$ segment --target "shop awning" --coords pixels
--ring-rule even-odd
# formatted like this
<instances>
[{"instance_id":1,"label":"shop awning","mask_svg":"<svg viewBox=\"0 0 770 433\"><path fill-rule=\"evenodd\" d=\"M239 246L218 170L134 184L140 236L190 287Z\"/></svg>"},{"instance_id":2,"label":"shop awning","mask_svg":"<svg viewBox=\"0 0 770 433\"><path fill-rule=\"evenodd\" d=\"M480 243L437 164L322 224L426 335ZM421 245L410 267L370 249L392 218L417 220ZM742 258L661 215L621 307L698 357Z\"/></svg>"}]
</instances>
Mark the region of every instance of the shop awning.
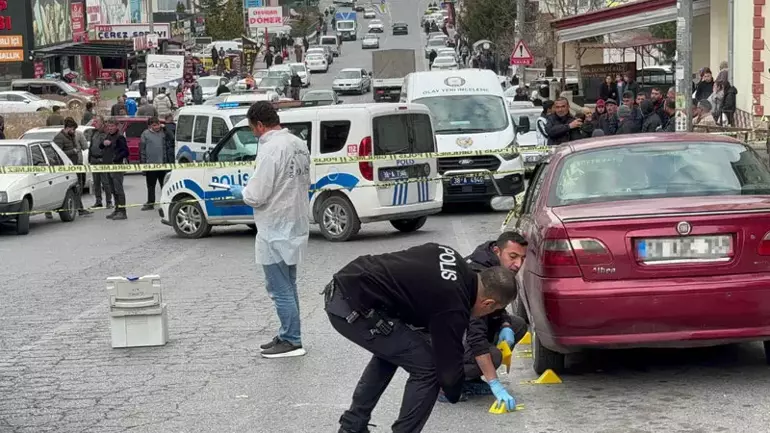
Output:
<instances>
[{"instance_id":1,"label":"shop awning","mask_svg":"<svg viewBox=\"0 0 770 433\"><path fill-rule=\"evenodd\" d=\"M559 43L569 42L647 27L668 22L676 21L677 15L676 0L639 0L627 4L572 16L552 21L551 26ZM705 15L710 13L710 0L696 0L693 5L693 16Z\"/></svg>"},{"instance_id":2,"label":"shop awning","mask_svg":"<svg viewBox=\"0 0 770 433\"><path fill-rule=\"evenodd\" d=\"M132 42L127 41L125 42L75 42L38 49L32 51L32 55L39 58L54 56L94 56L117 57L124 57L134 54L133 46Z\"/></svg>"}]
</instances>

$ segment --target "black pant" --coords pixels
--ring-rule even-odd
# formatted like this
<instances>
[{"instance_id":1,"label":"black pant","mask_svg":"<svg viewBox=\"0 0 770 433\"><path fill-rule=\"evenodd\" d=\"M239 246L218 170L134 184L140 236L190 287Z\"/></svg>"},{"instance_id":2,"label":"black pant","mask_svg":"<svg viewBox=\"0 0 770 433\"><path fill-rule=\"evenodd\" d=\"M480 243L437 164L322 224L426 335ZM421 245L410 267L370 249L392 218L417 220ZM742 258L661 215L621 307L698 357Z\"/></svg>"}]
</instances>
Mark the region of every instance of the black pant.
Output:
<instances>
[{"instance_id":1,"label":"black pant","mask_svg":"<svg viewBox=\"0 0 770 433\"><path fill-rule=\"evenodd\" d=\"M473 353L470 348L466 344L464 356L464 368L466 379L472 380L481 378L483 374L480 369ZM524 336L528 330L528 326L525 320L513 314L509 314L510 318L510 326L514 334L514 347ZM489 350L495 368L497 369L502 363L502 353L491 341ZM496 340L498 337L499 331L494 335Z\"/></svg>"},{"instance_id":2,"label":"black pant","mask_svg":"<svg viewBox=\"0 0 770 433\"><path fill-rule=\"evenodd\" d=\"M76 200L76 208L79 210L83 210L84 208L82 200L82 197L85 185L85 173L77 173L78 181L78 188Z\"/></svg>"},{"instance_id":3,"label":"black pant","mask_svg":"<svg viewBox=\"0 0 770 433\"><path fill-rule=\"evenodd\" d=\"M735 112L724 112L724 113L726 116L728 125L731 127L734 127L734 118Z\"/></svg>"},{"instance_id":4,"label":"black pant","mask_svg":"<svg viewBox=\"0 0 770 433\"><path fill-rule=\"evenodd\" d=\"M145 175L147 190L147 200L146 204L154 204L156 200L156 182L162 189L164 177L169 171L148 171L144 173Z\"/></svg>"},{"instance_id":5,"label":"black pant","mask_svg":"<svg viewBox=\"0 0 770 433\"><path fill-rule=\"evenodd\" d=\"M421 432L431 413L440 389L437 378L430 342L427 334L414 330L398 320L394 320L393 332L386 336L380 334L372 335L370 331L371 326L362 317L350 324L343 318L327 312L331 325L343 336L373 354L358 383L354 392L350 408L341 416L340 423L343 428L351 432L366 432L374 408L400 366L409 373L398 419L392 426L392 432L417 433ZM339 293L335 293L330 302L342 302Z\"/></svg>"},{"instance_id":6,"label":"black pant","mask_svg":"<svg viewBox=\"0 0 770 433\"><path fill-rule=\"evenodd\" d=\"M104 191L104 195L107 203L108 204L112 202L112 196L109 179L109 173L98 173L94 172L96 173L92 173L93 179L93 186L94 190L93 192L95 199L95 204L102 204L102 190Z\"/></svg>"},{"instance_id":7,"label":"black pant","mask_svg":"<svg viewBox=\"0 0 770 433\"><path fill-rule=\"evenodd\" d=\"M121 172L114 172L112 173L108 173L109 177L110 188L114 196L115 202L115 213L126 213L125 207L126 203L126 199L124 191L123 182L125 173Z\"/></svg>"}]
</instances>

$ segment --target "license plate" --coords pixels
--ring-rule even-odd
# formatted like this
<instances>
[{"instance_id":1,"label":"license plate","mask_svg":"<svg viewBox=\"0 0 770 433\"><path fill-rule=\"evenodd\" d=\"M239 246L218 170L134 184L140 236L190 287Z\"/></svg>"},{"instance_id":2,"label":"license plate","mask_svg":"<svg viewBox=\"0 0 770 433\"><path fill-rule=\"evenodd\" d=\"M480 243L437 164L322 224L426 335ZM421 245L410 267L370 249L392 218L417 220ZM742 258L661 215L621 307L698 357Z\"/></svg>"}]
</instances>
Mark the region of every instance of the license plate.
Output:
<instances>
[{"instance_id":1,"label":"license plate","mask_svg":"<svg viewBox=\"0 0 770 433\"><path fill-rule=\"evenodd\" d=\"M407 179L409 178L409 174L407 168L390 168L388 169L379 169L379 175L380 181L391 181Z\"/></svg>"},{"instance_id":2,"label":"license plate","mask_svg":"<svg viewBox=\"0 0 770 433\"><path fill-rule=\"evenodd\" d=\"M457 176L459 177L454 177L450 178L450 185L456 186L457 185L480 185L485 183L485 177L479 176L465 176L461 177Z\"/></svg>"},{"instance_id":3,"label":"license plate","mask_svg":"<svg viewBox=\"0 0 770 433\"><path fill-rule=\"evenodd\" d=\"M676 238L664 238L642 239L636 240L636 251L638 259L644 262L655 262L685 260L711 260L729 258L733 250L733 237L729 235L714 235L710 236L696 236Z\"/></svg>"},{"instance_id":4,"label":"license plate","mask_svg":"<svg viewBox=\"0 0 770 433\"><path fill-rule=\"evenodd\" d=\"M525 162L530 163L536 163L540 161L541 157L540 155L532 155L530 156L526 156L525 158Z\"/></svg>"}]
</instances>

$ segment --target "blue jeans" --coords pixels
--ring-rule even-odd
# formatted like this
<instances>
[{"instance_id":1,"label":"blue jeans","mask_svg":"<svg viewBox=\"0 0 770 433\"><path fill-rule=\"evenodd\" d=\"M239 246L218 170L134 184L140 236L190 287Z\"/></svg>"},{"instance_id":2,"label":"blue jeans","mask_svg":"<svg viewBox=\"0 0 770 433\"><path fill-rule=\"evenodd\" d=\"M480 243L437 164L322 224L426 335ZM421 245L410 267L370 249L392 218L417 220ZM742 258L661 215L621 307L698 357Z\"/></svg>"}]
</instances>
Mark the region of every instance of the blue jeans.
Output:
<instances>
[{"instance_id":1,"label":"blue jeans","mask_svg":"<svg viewBox=\"0 0 770 433\"><path fill-rule=\"evenodd\" d=\"M288 265L284 262L280 262L275 264L263 265L263 268L266 280L266 289L275 306L278 317L281 324L278 335L281 340L286 341L295 345L301 345L301 330L299 302L296 281L296 265Z\"/></svg>"}]
</instances>

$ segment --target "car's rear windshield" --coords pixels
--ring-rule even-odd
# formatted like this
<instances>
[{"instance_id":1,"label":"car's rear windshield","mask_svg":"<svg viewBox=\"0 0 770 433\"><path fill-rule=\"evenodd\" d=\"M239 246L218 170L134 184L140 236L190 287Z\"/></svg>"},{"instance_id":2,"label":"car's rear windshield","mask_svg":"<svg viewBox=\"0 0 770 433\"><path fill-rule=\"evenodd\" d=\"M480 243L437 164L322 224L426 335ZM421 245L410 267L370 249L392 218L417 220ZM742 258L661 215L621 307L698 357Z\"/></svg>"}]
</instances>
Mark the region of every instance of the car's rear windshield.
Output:
<instances>
[{"instance_id":1,"label":"car's rear windshield","mask_svg":"<svg viewBox=\"0 0 770 433\"><path fill-rule=\"evenodd\" d=\"M577 153L566 157L557 172L547 203L553 207L580 204L640 199L726 195L750 195L770 193L770 173L752 149L742 144L697 142L639 144Z\"/></svg>"},{"instance_id":2,"label":"car's rear windshield","mask_svg":"<svg viewBox=\"0 0 770 433\"><path fill-rule=\"evenodd\" d=\"M434 135L429 114L411 113L409 114L392 114L375 117L373 121L373 144L376 155L399 154L427 153L434 152Z\"/></svg>"},{"instance_id":3,"label":"car's rear windshield","mask_svg":"<svg viewBox=\"0 0 770 433\"><path fill-rule=\"evenodd\" d=\"M337 38L335 37L322 37L320 43L323 45L337 45Z\"/></svg>"}]
</instances>

